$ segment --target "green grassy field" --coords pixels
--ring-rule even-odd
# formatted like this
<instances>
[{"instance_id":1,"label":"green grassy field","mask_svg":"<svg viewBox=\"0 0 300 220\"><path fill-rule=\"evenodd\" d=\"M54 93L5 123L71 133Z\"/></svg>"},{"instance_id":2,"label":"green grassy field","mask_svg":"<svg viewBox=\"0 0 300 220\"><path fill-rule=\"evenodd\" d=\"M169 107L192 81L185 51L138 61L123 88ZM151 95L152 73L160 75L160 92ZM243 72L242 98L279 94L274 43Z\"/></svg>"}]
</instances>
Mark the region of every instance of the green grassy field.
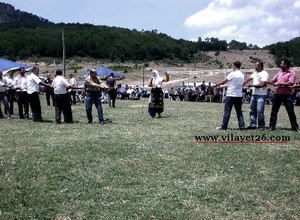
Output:
<instances>
[{"instance_id":1,"label":"green grassy field","mask_svg":"<svg viewBox=\"0 0 300 220\"><path fill-rule=\"evenodd\" d=\"M237 131L237 119L233 110L228 131L216 131L215 129L220 123L224 106L220 103L166 102L163 117L151 119L147 113L147 99L135 101L117 101L117 108L109 108L104 104L104 116L113 119L113 124L98 125L95 108L93 109L94 123L88 125L83 104L72 106L75 124L65 124L55 125L54 120L54 108L45 106L44 95L41 99L43 106L43 118L49 122L37 123L19 119L15 114L12 120L4 119L0 120L1 127L0 142L0 219L300 219L299 201L300 197L300 141L299 134L290 130L290 125L284 106L279 110L278 129L273 132L249 131ZM195 136L213 136L211 135L264 137L261 142L242 143L218 142L196 142ZM286 143L266 142L272 136L290 138ZM249 126L248 103L243 108L246 125ZM269 104L266 108L266 124L269 120L270 109ZM299 121L300 107L296 106L295 110Z\"/></svg>"}]
</instances>

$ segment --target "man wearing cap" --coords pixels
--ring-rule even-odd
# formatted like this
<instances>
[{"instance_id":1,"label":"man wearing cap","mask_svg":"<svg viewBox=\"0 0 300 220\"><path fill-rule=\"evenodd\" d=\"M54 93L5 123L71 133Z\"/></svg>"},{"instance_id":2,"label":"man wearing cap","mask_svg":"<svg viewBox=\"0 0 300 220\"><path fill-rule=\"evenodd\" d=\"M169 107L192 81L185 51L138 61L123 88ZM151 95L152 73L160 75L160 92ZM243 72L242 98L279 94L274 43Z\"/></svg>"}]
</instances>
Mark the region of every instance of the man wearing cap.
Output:
<instances>
[{"instance_id":1,"label":"man wearing cap","mask_svg":"<svg viewBox=\"0 0 300 220\"><path fill-rule=\"evenodd\" d=\"M103 115L103 111L101 101L101 90L105 90L109 87L98 78L96 69L91 69L90 72L89 76L85 79L86 103L86 111L88 120L88 124L93 122L92 111L92 107L93 103L94 103L97 110L99 122L100 124L104 124L112 121L108 120L104 120Z\"/></svg>"}]
</instances>

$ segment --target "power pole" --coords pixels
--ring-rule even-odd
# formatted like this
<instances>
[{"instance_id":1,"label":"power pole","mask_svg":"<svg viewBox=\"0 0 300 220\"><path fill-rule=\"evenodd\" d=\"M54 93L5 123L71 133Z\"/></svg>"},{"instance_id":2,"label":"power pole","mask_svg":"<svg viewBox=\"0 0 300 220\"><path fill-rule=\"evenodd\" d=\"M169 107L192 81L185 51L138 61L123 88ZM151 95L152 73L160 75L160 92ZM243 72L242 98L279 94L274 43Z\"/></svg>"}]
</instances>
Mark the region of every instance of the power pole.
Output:
<instances>
[{"instance_id":1,"label":"power pole","mask_svg":"<svg viewBox=\"0 0 300 220\"><path fill-rule=\"evenodd\" d=\"M142 67L143 79L143 86L144 88L145 77L144 73L145 65L144 63Z\"/></svg>"},{"instance_id":2,"label":"power pole","mask_svg":"<svg viewBox=\"0 0 300 220\"><path fill-rule=\"evenodd\" d=\"M64 34L64 30L62 30L62 45L63 49L62 47L63 51L63 73L66 78L66 70L65 55L65 47Z\"/></svg>"}]
</instances>

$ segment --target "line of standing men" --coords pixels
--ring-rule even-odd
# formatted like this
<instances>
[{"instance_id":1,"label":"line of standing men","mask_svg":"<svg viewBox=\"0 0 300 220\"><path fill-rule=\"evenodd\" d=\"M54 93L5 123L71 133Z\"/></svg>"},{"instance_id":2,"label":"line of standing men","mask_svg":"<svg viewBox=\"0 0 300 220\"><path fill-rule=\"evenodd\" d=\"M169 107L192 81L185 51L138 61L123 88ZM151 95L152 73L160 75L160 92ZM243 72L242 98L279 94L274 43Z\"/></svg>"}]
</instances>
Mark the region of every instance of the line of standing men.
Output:
<instances>
[{"instance_id":1,"label":"line of standing men","mask_svg":"<svg viewBox=\"0 0 300 220\"><path fill-rule=\"evenodd\" d=\"M9 106L9 101L7 97L12 93L7 91L13 90L16 94L16 98L18 105L20 119L29 118L29 105L31 109L33 121L39 122L43 121L42 116L41 105L39 96L40 90L40 86L44 86L48 91L52 91L54 95L55 117L55 122L60 125L61 121L61 115L63 114L65 123L72 123L73 119L71 107L70 96L67 90L80 89L76 86L70 84L73 82L69 83L62 75L62 70L58 69L55 77L53 81L47 83L43 82L38 76L39 72L39 67L33 67L32 73L27 76L26 77L24 68L20 68L20 73L17 77L13 78L13 71L10 70L9 77L3 77L3 71L0 70L0 99L5 107L8 117L11 118L13 106ZM92 111L92 105L95 104L97 111L100 125L112 122L108 119L104 119L101 101L101 90L107 90L109 87L100 80L95 69L92 69L89 76L86 78L85 87L87 95L86 98L86 111L89 124L93 122ZM0 107L0 118L4 118L4 116ZM50 101L46 103L50 106ZM14 95L12 99L14 102ZM11 81L8 78L10 77Z\"/></svg>"},{"instance_id":2,"label":"line of standing men","mask_svg":"<svg viewBox=\"0 0 300 220\"><path fill-rule=\"evenodd\" d=\"M294 110L293 97L293 90L296 79L296 73L290 68L291 62L287 59L283 59L280 64L281 70L269 81L269 76L267 72L263 70L263 63L259 61L255 63L255 72L248 78L244 81L244 75L240 70L241 62L236 60L233 64L233 71L223 80L216 84L216 86L226 85L227 91L224 108L222 125L216 128L218 130L227 130L229 120L232 108L234 106L236 111L240 130L244 130L245 126L242 110L242 87L251 81L254 82L250 85L253 89L253 93L250 104L250 124L246 129L256 129L257 125L261 131L265 131L265 124L264 111L267 94L267 88L268 84L275 86L275 91L273 99L270 119L268 131L272 131L276 129L277 117L280 107L283 103L287 111L291 126L293 131L299 132L299 128Z\"/></svg>"}]
</instances>

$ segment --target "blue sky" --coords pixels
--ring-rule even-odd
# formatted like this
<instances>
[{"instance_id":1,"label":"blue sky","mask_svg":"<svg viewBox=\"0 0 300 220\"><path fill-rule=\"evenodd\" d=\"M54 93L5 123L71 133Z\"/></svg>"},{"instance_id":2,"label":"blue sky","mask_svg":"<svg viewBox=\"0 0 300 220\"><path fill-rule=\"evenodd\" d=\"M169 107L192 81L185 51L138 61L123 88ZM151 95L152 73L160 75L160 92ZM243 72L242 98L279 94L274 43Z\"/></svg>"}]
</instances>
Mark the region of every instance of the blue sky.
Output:
<instances>
[{"instance_id":1,"label":"blue sky","mask_svg":"<svg viewBox=\"0 0 300 220\"><path fill-rule=\"evenodd\" d=\"M300 0L252 0L248 1L242 0L105 0L7 0L0 0L2 2L8 3L12 5L17 9L37 15L56 23L62 22L67 23L86 23L119 27L141 30L156 30L159 32L164 33L176 39L197 40L199 36L203 40L208 37L216 37L221 40L225 40L229 42L233 39L262 47L263 46L282 41L287 41L293 38L300 36Z\"/></svg>"}]
</instances>

